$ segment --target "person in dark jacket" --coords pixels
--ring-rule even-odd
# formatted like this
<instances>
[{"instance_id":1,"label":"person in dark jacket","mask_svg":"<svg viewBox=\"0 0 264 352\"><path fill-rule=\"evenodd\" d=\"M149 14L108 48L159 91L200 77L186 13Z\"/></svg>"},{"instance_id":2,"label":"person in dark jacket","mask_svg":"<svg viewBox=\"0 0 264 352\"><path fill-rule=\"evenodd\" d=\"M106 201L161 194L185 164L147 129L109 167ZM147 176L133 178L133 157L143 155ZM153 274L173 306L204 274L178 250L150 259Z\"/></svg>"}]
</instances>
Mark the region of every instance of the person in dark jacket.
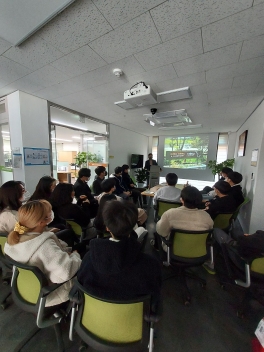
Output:
<instances>
[{"instance_id":1,"label":"person in dark jacket","mask_svg":"<svg viewBox=\"0 0 264 352\"><path fill-rule=\"evenodd\" d=\"M129 174L129 165L124 164L123 166L122 164L122 183L125 188L131 192L131 195L135 204L139 203L137 202L139 201L141 209L143 207L142 204L141 191L137 189L135 184L131 178ZM143 193L143 190L142 191Z\"/></svg>"},{"instance_id":2,"label":"person in dark jacket","mask_svg":"<svg viewBox=\"0 0 264 352\"><path fill-rule=\"evenodd\" d=\"M83 200L87 203L89 203L84 206L89 206L90 214L91 218L94 218L96 216L98 208L98 203L97 201L92 194L90 187L88 186L88 182L90 178L91 174L91 173L90 169L86 168L81 168L78 173L78 178L75 183L74 186L75 196L79 205Z\"/></svg>"},{"instance_id":3,"label":"person in dark jacket","mask_svg":"<svg viewBox=\"0 0 264 352\"><path fill-rule=\"evenodd\" d=\"M115 180L115 188L114 194L126 200L128 200L131 195L131 192L123 185L122 180L122 168L119 166L117 166L114 171L114 174L113 174L109 177L112 178Z\"/></svg>"},{"instance_id":4,"label":"person in dark jacket","mask_svg":"<svg viewBox=\"0 0 264 352\"><path fill-rule=\"evenodd\" d=\"M90 241L90 250L84 257L77 276L78 280L90 293L103 298L123 300L128 299L133 299L143 295L151 295L152 299L152 311L157 312L160 300L161 278L161 267L158 261L154 258L146 254L141 252L141 247L134 237L130 236L137 221L137 208L133 203L127 202L112 201L105 204L103 215L103 219L107 229L112 234L110 240L102 239L95 239Z\"/></svg>"},{"instance_id":5,"label":"person in dark jacket","mask_svg":"<svg viewBox=\"0 0 264 352\"><path fill-rule=\"evenodd\" d=\"M106 168L103 166L99 166L95 168L95 172L96 174L95 179L92 186L93 188L93 193L97 196L101 194L102 192L101 184L104 179L105 179L106 173Z\"/></svg>"},{"instance_id":6,"label":"person in dark jacket","mask_svg":"<svg viewBox=\"0 0 264 352\"><path fill-rule=\"evenodd\" d=\"M224 181L219 181L215 183L214 188L216 195L216 197L209 202L205 202L205 209L207 212L211 217L213 219L220 213L231 213L235 211L237 207L236 208L236 203L233 197L229 194L231 187L228 182Z\"/></svg>"},{"instance_id":7,"label":"person in dark jacket","mask_svg":"<svg viewBox=\"0 0 264 352\"><path fill-rule=\"evenodd\" d=\"M227 176L226 181L230 184L231 188L229 192L229 195L233 196L234 199L236 203L236 207L240 206L244 201L244 197L242 192L242 188L239 184L243 179L243 177L240 173L236 172L230 172Z\"/></svg>"}]
</instances>

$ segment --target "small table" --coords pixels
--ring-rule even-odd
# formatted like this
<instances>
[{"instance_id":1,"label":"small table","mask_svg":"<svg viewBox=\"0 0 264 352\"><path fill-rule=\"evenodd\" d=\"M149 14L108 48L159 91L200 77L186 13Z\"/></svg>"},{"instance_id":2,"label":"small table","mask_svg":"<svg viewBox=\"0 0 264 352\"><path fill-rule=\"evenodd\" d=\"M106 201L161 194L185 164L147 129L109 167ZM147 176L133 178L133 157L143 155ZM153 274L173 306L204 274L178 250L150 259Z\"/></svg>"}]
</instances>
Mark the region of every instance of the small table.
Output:
<instances>
[{"instance_id":1,"label":"small table","mask_svg":"<svg viewBox=\"0 0 264 352\"><path fill-rule=\"evenodd\" d=\"M149 197L147 205L147 214L149 214L149 211L151 207L152 198L153 198L155 194L158 190L160 188L166 185L162 184L159 185L155 186L141 193L142 196L146 196ZM181 190L184 188L184 184L176 184L176 186L175 187Z\"/></svg>"}]
</instances>

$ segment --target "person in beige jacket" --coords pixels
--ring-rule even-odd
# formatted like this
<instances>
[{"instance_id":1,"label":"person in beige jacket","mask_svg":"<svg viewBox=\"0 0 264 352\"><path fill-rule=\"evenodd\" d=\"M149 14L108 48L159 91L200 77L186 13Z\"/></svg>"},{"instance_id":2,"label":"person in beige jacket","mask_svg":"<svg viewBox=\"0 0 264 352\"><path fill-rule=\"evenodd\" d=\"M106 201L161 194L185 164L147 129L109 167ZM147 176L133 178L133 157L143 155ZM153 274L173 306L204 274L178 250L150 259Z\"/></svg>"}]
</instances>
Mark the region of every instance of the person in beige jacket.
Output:
<instances>
[{"instance_id":1,"label":"person in beige jacket","mask_svg":"<svg viewBox=\"0 0 264 352\"><path fill-rule=\"evenodd\" d=\"M18 214L18 220L13 231L9 234L3 251L10 257L16 261L21 263L38 267L46 276L51 283L60 283L67 282L49 295L46 302L46 306L53 306L67 301L69 292L73 284L71 279L77 272L81 264L81 260L79 254L75 251L71 253L65 242L59 240L53 232L49 232L44 230L48 224L52 221L52 213L50 203L45 200L31 201L20 207Z\"/></svg>"},{"instance_id":2,"label":"person in beige jacket","mask_svg":"<svg viewBox=\"0 0 264 352\"><path fill-rule=\"evenodd\" d=\"M159 235L168 239L172 228L192 231L199 231L208 230L213 228L213 221L210 216L203 210L198 209L197 207L202 201L202 196L198 189L192 186L187 186L181 191L181 195L180 199L183 205L177 208L167 210L162 216L158 222L156 226L156 230ZM163 248L166 252L167 246L162 243Z\"/></svg>"}]
</instances>

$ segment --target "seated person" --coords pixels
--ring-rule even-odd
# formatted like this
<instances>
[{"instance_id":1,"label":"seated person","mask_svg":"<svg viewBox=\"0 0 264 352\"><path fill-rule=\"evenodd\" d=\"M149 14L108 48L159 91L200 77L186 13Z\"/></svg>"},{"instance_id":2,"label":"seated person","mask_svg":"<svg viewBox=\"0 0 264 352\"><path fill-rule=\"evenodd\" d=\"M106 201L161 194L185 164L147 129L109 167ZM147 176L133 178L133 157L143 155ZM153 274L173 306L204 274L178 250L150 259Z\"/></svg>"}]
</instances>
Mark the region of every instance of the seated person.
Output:
<instances>
[{"instance_id":1,"label":"seated person","mask_svg":"<svg viewBox=\"0 0 264 352\"><path fill-rule=\"evenodd\" d=\"M236 203L236 207L239 207L244 201L244 197L242 192L242 188L239 184L243 179L242 175L240 173L236 172L231 172L227 175L226 182L228 182L230 184L231 188L229 192L229 195L233 196L234 199Z\"/></svg>"},{"instance_id":2,"label":"seated person","mask_svg":"<svg viewBox=\"0 0 264 352\"><path fill-rule=\"evenodd\" d=\"M231 187L229 183L225 181L219 181L215 183L214 188L216 195L216 197L209 202L205 202L205 210L211 217L213 219L220 213L231 213L235 211L237 207L236 208L236 203L233 197L229 194Z\"/></svg>"},{"instance_id":3,"label":"seated person","mask_svg":"<svg viewBox=\"0 0 264 352\"><path fill-rule=\"evenodd\" d=\"M114 193L116 188L116 182L114 178L109 178L105 180L101 183L101 186L102 192L97 198L98 202L100 205L100 201L103 196L107 194L110 195ZM116 199L118 200L122 200L122 198L115 195Z\"/></svg>"},{"instance_id":4,"label":"seated person","mask_svg":"<svg viewBox=\"0 0 264 352\"><path fill-rule=\"evenodd\" d=\"M114 172L111 176L110 174L110 178L113 178L115 181L115 188L114 194L126 200L128 200L131 194L131 192L127 190L123 184L122 183L122 169L119 165L118 167L116 167Z\"/></svg>"},{"instance_id":5,"label":"seated person","mask_svg":"<svg viewBox=\"0 0 264 352\"><path fill-rule=\"evenodd\" d=\"M192 186L187 186L181 191L180 200L183 204L181 207L167 210L162 216L160 220L156 223L156 230L159 235L168 239L169 239L170 232L173 228L178 229L193 231L206 231L213 228L213 221L209 215L205 211L198 208L202 200L202 196L199 190ZM162 246L164 250L167 250L167 246L162 242ZM160 241L157 236L155 240Z\"/></svg>"},{"instance_id":6,"label":"seated person","mask_svg":"<svg viewBox=\"0 0 264 352\"><path fill-rule=\"evenodd\" d=\"M220 177L221 176L219 180L221 181L225 181L227 177L228 173L232 172L233 170L231 168L227 167L223 167L220 173ZM216 194L215 193L213 188L208 186L207 186L200 192L203 194L208 194L210 196L215 197Z\"/></svg>"},{"instance_id":7,"label":"seated person","mask_svg":"<svg viewBox=\"0 0 264 352\"><path fill-rule=\"evenodd\" d=\"M78 270L81 264L81 260L77 252L69 252L66 243L61 241L51 232L46 232L45 229L51 220L52 216L51 206L49 202L45 200L31 201L20 207L18 214L18 221L13 230L8 236L4 249L5 254L18 262L29 265L36 266L46 275L50 283L62 283L72 278ZM46 303L47 306L53 306L67 301L70 290L72 286L72 281L68 281L48 296Z\"/></svg>"},{"instance_id":8,"label":"seated person","mask_svg":"<svg viewBox=\"0 0 264 352\"><path fill-rule=\"evenodd\" d=\"M141 252L140 244L130 235L133 229L136 224L138 215L136 206L132 203L128 202L111 201L105 204L103 215L103 220L112 237L109 239L95 239L90 241L90 250L85 256L83 260L77 276L78 280L90 293L103 298L108 299L127 300L136 298L143 295L152 295L152 311L157 312L158 303L160 299L161 279L161 267L158 261L154 258L146 254Z\"/></svg>"},{"instance_id":9,"label":"seated person","mask_svg":"<svg viewBox=\"0 0 264 352\"><path fill-rule=\"evenodd\" d=\"M101 194L102 192L101 185L102 181L104 181L106 174L106 168L103 166L99 166L95 168L95 171L96 175L92 186L93 188L93 193L97 196Z\"/></svg>"},{"instance_id":10,"label":"seated person","mask_svg":"<svg viewBox=\"0 0 264 352\"><path fill-rule=\"evenodd\" d=\"M174 173L168 173L166 176L166 181L168 185L160 188L158 190L155 194L153 198L153 201L154 207L157 203L157 199L167 200L173 202L180 202L180 200L181 190L177 189L176 186L178 180L178 176Z\"/></svg>"},{"instance_id":11,"label":"seated person","mask_svg":"<svg viewBox=\"0 0 264 352\"><path fill-rule=\"evenodd\" d=\"M88 200L88 205L90 208L90 214L91 218L95 218L98 208L98 203L97 201L91 193L92 193L90 188L87 183L88 183L89 179L90 179L91 173L90 169L86 168L81 168L78 173L78 178L75 183L74 186L75 196L78 201L83 200Z\"/></svg>"},{"instance_id":12,"label":"seated person","mask_svg":"<svg viewBox=\"0 0 264 352\"><path fill-rule=\"evenodd\" d=\"M17 221L18 209L22 206L23 196L23 189L21 183L16 181L9 181L5 183L0 187L0 232L8 234L10 232L14 229L15 224Z\"/></svg>"},{"instance_id":13,"label":"seated person","mask_svg":"<svg viewBox=\"0 0 264 352\"><path fill-rule=\"evenodd\" d=\"M29 201L35 200L44 199L48 201L53 191L56 186L56 180L53 178L49 176L43 176L39 181L33 194L32 195L29 199Z\"/></svg>"},{"instance_id":14,"label":"seated person","mask_svg":"<svg viewBox=\"0 0 264 352\"><path fill-rule=\"evenodd\" d=\"M65 219L71 219L77 223L82 227L87 227L90 221L91 215L90 210L91 208L88 199L79 199L77 204L73 204L73 199L75 195L74 188L73 184L63 183L59 183L55 188L50 198L50 202L56 218L56 216Z\"/></svg>"},{"instance_id":15,"label":"seated person","mask_svg":"<svg viewBox=\"0 0 264 352\"><path fill-rule=\"evenodd\" d=\"M136 188L135 184L131 178L129 174L129 166L125 164L122 167L122 183L125 188L131 192L131 195L135 204L139 201L141 207L142 209L142 204L141 191L137 189Z\"/></svg>"}]
</instances>

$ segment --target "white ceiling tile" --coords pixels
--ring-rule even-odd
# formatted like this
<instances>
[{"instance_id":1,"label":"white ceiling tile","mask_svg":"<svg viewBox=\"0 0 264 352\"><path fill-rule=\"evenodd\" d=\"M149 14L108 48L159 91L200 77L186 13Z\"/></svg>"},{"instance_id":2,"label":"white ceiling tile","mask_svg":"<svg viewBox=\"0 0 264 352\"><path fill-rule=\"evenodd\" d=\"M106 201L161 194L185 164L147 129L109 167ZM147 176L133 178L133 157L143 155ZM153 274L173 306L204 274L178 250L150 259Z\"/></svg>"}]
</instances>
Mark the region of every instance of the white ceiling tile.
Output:
<instances>
[{"instance_id":1,"label":"white ceiling tile","mask_svg":"<svg viewBox=\"0 0 264 352\"><path fill-rule=\"evenodd\" d=\"M208 83L195 86L191 89L193 95L195 96L196 93L207 93L219 90L231 88L232 86L233 78L229 78L231 79L228 79L216 81L212 83Z\"/></svg>"},{"instance_id":2,"label":"white ceiling tile","mask_svg":"<svg viewBox=\"0 0 264 352\"><path fill-rule=\"evenodd\" d=\"M7 51L3 55L8 58L29 68L33 70L36 70L63 56L63 53L62 53L46 42L43 39L36 35L34 35L21 45L17 47L12 47Z\"/></svg>"},{"instance_id":3,"label":"white ceiling tile","mask_svg":"<svg viewBox=\"0 0 264 352\"><path fill-rule=\"evenodd\" d=\"M79 75L103 66L107 63L96 53L87 45L83 46L83 47L76 50L53 62L52 61L52 66L65 73L72 77L73 76Z\"/></svg>"},{"instance_id":4,"label":"white ceiling tile","mask_svg":"<svg viewBox=\"0 0 264 352\"><path fill-rule=\"evenodd\" d=\"M240 56L240 60L245 60L250 59L255 57L264 56L264 35L261 35L246 41L244 41L242 48L241 54Z\"/></svg>"},{"instance_id":5,"label":"white ceiling tile","mask_svg":"<svg viewBox=\"0 0 264 352\"><path fill-rule=\"evenodd\" d=\"M179 77L172 79L168 79L168 78L164 81L156 83L157 86L159 90L157 91L159 92L171 90L189 86L190 88L191 86L191 93L192 91L192 86L198 85L206 83L205 78L205 72L200 72L194 74L181 77Z\"/></svg>"},{"instance_id":6,"label":"white ceiling tile","mask_svg":"<svg viewBox=\"0 0 264 352\"><path fill-rule=\"evenodd\" d=\"M231 89L223 89L221 90L210 92L207 93L208 97L208 101L210 102L218 99L229 98L230 96Z\"/></svg>"},{"instance_id":7,"label":"white ceiling tile","mask_svg":"<svg viewBox=\"0 0 264 352\"><path fill-rule=\"evenodd\" d=\"M147 84L151 85L160 82L168 80L171 78L173 78L177 77L177 75L173 66L174 65L167 65L162 67L161 67L145 72L139 73L136 75L128 76L128 79L130 83L131 81L131 85L136 83L137 82L143 81Z\"/></svg>"},{"instance_id":8,"label":"white ceiling tile","mask_svg":"<svg viewBox=\"0 0 264 352\"><path fill-rule=\"evenodd\" d=\"M263 2L264 2L264 0L254 0L253 6L257 5Z\"/></svg>"},{"instance_id":9,"label":"white ceiling tile","mask_svg":"<svg viewBox=\"0 0 264 352\"><path fill-rule=\"evenodd\" d=\"M120 100L123 100L124 95L124 91L130 88L131 87L129 82L122 80L121 81L120 79L113 82L107 83L100 86L94 87L93 90L94 90L102 95L102 97L108 95L115 93L120 93Z\"/></svg>"},{"instance_id":10,"label":"white ceiling tile","mask_svg":"<svg viewBox=\"0 0 264 352\"><path fill-rule=\"evenodd\" d=\"M35 85L38 84L43 85L41 86L47 87L69 79L69 76L50 65L48 65L30 74L25 77L25 81L30 82Z\"/></svg>"},{"instance_id":11,"label":"white ceiling tile","mask_svg":"<svg viewBox=\"0 0 264 352\"><path fill-rule=\"evenodd\" d=\"M41 37L61 51L66 54L109 32L112 28L103 16L91 1L80 0L74 2L74 4L57 16L38 32Z\"/></svg>"},{"instance_id":12,"label":"white ceiling tile","mask_svg":"<svg viewBox=\"0 0 264 352\"><path fill-rule=\"evenodd\" d=\"M0 56L0 78L8 83L10 83L32 72L31 70L9 59L2 56Z\"/></svg>"},{"instance_id":13,"label":"white ceiling tile","mask_svg":"<svg viewBox=\"0 0 264 352\"><path fill-rule=\"evenodd\" d=\"M206 71L206 78L207 82L212 82L221 79L239 76L252 73L258 71L262 72L264 65L264 56L262 56L262 57L250 59L251 60L240 61L236 63L229 65L224 66Z\"/></svg>"},{"instance_id":14,"label":"white ceiling tile","mask_svg":"<svg viewBox=\"0 0 264 352\"><path fill-rule=\"evenodd\" d=\"M234 15L228 17L219 21L206 26L202 27L203 43L205 52L213 50L220 47L226 46L230 44L245 40L255 36L264 34L264 28L263 24L264 18L264 4L260 4L260 5L252 7Z\"/></svg>"},{"instance_id":15,"label":"white ceiling tile","mask_svg":"<svg viewBox=\"0 0 264 352\"><path fill-rule=\"evenodd\" d=\"M100 11L111 25L115 28L129 21L165 1L163 0L136 0L132 1L122 0L93 0L93 2Z\"/></svg>"},{"instance_id":16,"label":"white ceiling tile","mask_svg":"<svg viewBox=\"0 0 264 352\"><path fill-rule=\"evenodd\" d=\"M196 56L192 58L188 58L182 61L177 62L173 64L179 77L182 76L218 67L230 64L238 61L242 43L238 43L206 53Z\"/></svg>"},{"instance_id":17,"label":"white ceiling tile","mask_svg":"<svg viewBox=\"0 0 264 352\"><path fill-rule=\"evenodd\" d=\"M258 84L259 83L263 81L264 81L264 70L263 72L259 72L243 76L235 77L233 82L233 86L234 88L239 87L246 85L251 85L256 84L256 88Z\"/></svg>"},{"instance_id":18,"label":"white ceiling tile","mask_svg":"<svg viewBox=\"0 0 264 352\"><path fill-rule=\"evenodd\" d=\"M6 86L0 89L0 97L2 97L6 95L10 94L16 90L14 88L9 86Z\"/></svg>"},{"instance_id":19,"label":"white ceiling tile","mask_svg":"<svg viewBox=\"0 0 264 352\"><path fill-rule=\"evenodd\" d=\"M201 33L200 29L194 31L164 43L143 51L134 55L141 64L147 70L167 64L182 60L186 58L191 57L203 53Z\"/></svg>"},{"instance_id":20,"label":"white ceiling tile","mask_svg":"<svg viewBox=\"0 0 264 352\"><path fill-rule=\"evenodd\" d=\"M207 24L214 22L238 12L243 10L252 6L252 0L234 0L236 1L224 0L219 1L211 0L201 1L179 0L174 1L167 1L151 10L151 14L163 41L173 38L201 27Z\"/></svg>"},{"instance_id":21,"label":"white ceiling tile","mask_svg":"<svg viewBox=\"0 0 264 352\"><path fill-rule=\"evenodd\" d=\"M32 93L45 87L40 84L34 83L27 79L28 76L26 76L8 85L7 87L14 90L19 90L23 91L27 93Z\"/></svg>"},{"instance_id":22,"label":"white ceiling tile","mask_svg":"<svg viewBox=\"0 0 264 352\"><path fill-rule=\"evenodd\" d=\"M0 39L0 55L4 53L6 51L12 46L11 43L10 43L5 40L1 38Z\"/></svg>"},{"instance_id":23,"label":"white ceiling tile","mask_svg":"<svg viewBox=\"0 0 264 352\"><path fill-rule=\"evenodd\" d=\"M234 96L238 95L251 94L256 90L257 84L255 83L253 84L249 84L245 85L243 84L239 87L235 87L229 90L229 96Z\"/></svg>"},{"instance_id":24,"label":"white ceiling tile","mask_svg":"<svg viewBox=\"0 0 264 352\"><path fill-rule=\"evenodd\" d=\"M103 58L109 63L110 63L151 47L156 45L160 43L160 38L156 28L151 17L149 13L144 13L146 14L141 15L135 19L130 21L124 25L105 35L97 39L88 45L93 49Z\"/></svg>"},{"instance_id":25,"label":"white ceiling tile","mask_svg":"<svg viewBox=\"0 0 264 352\"><path fill-rule=\"evenodd\" d=\"M1 88L8 85L8 82L4 81L5 80L0 79L0 88Z\"/></svg>"},{"instance_id":26,"label":"white ceiling tile","mask_svg":"<svg viewBox=\"0 0 264 352\"><path fill-rule=\"evenodd\" d=\"M101 99L101 95L97 92L91 89L87 89L89 90L85 90L77 92L70 94L64 95L56 99L59 100L61 105L63 105L64 102L68 101L72 103L78 103L82 101L94 101L97 99Z\"/></svg>"}]
</instances>

